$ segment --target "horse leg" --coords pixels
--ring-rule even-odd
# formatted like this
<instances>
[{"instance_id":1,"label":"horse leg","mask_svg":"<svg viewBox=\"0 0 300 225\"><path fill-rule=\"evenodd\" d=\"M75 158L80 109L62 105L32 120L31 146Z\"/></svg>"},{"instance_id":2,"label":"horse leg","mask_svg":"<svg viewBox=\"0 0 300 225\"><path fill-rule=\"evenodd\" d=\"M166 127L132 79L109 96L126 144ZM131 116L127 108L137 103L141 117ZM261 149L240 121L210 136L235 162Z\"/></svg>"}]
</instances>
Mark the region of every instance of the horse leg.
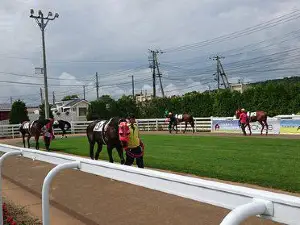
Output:
<instances>
[{"instance_id":1,"label":"horse leg","mask_svg":"<svg viewBox=\"0 0 300 225\"><path fill-rule=\"evenodd\" d=\"M26 148L25 143L25 134L22 133L22 137L24 148Z\"/></svg>"},{"instance_id":2,"label":"horse leg","mask_svg":"<svg viewBox=\"0 0 300 225\"><path fill-rule=\"evenodd\" d=\"M95 141L89 141L90 149L90 157L93 161L94 159L94 149Z\"/></svg>"},{"instance_id":3,"label":"horse leg","mask_svg":"<svg viewBox=\"0 0 300 225\"><path fill-rule=\"evenodd\" d=\"M98 160L99 158L100 153L102 150L103 145L102 144L100 141L97 141L97 150L95 156L95 160Z\"/></svg>"},{"instance_id":4,"label":"horse leg","mask_svg":"<svg viewBox=\"0 0 300 225\"><path fill-rule=\"evenodd\" d=\"M36 150L39 150L39 137L38 133L35 137L36 145Z\"/></svg>"},{"instance_id":5,"label":"horse leg","mask_svg":"<svg viewBox=\"0 0 300 225\"><path fill-rule=\"evenodd\" d=\"M32 135L28 134L27 139L28 148L30 148L30 140L31 136Z\"/></svg>"},{"instance_id":6,"label":"horse leg","mask_svg":"<svg viewBox=\"0 0 300 225\"><path fill-rule=\"evenodd\" d=\"M191 126L193 130L193 133L195 133L195 127L194 129L195 125L194 121L193 119L190 123Z\"/></svg>"},{"instance_id":7,"label":"horse leg","mask_svg":"<svg viewBox=\"0 0 300 225\"><path fill-rule=\"evenodd\" d=\"M187 128L187 120L185 123L185 128L183 133L185 133Z\"/></svg>"},{"instance_id":8,"label":"horse leg","mask_svg":"<svg viewBox=\"0 0 300 225\"><path fill-rule=\"evenodd\" d=\"M114 163L113 156L112 158L112 153L113 147L109 146L107 146L107 149L110 163Z\"/></svg>"},{"instance_id":9,"label":"horse leg","mask_svg":"<svg viewBox=\"0 0 300 225\"><path fill-rule=\"evenodd\" d=\"M121 146L117 146L116 148L120 158L122 166L124 163L125 165L125 160L123 154L123 148Z\"/></svg>"},{"instance_id":10,"label":"horse leg","mask_svg":"<svg viewBox=\"0 0 300 225\"><path fill-rule=\"evenodd\" d=\"M250 123L247 123L248 128L250 133L249 135L253 135L252 134Z\"/></svg>"},{"instance_id":11,"label":"horse leg","mask_svg":"<svg viewBox=\"0 0 300 225\"><path fill-rule=\"evenodd\" d=\"M261 121L258 122L260 123L262 127L261 130L261 136L263 133L264 127L265 127L263 122Z\"/></svg>"},{"instance_id":12,"label":"horse leg","mask_svg":"<svg viewBox=\"0 0 300 225\"><path fill-rule=\"evenodd\" d=\"M268 125L267 121L264 121L266 128L266 135L268 135Z\"/></svg>"}]
</instances>

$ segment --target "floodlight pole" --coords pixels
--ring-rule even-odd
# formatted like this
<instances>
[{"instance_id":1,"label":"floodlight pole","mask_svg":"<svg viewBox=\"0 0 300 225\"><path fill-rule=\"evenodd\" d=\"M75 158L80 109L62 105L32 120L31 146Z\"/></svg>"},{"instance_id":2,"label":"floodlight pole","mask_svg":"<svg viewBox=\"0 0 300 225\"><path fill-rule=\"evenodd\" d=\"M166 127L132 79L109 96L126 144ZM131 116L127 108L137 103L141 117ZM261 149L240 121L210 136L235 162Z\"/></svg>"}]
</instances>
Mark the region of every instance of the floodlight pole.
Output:
<instances>
[{"instance_id":1,"label":"floodlight pole","mask_svg":"<svg viewBox=\"0 0 300 225\"><path fill-rule=\"evenodd\" d=\"M31 13L30 18L34 18L39 26L42 32L42 37L43 55L43 59L44 79L45 97L45 119L49 118L49 109L48 92L47 73L46 59L45 42L45 34L44 36L45 29L47 25L50 20L53 20L59 17L58 13L57 13L53 16L52 12L49 12L47 17L44 17L44 15L40 9L38 12L38 16L35 16L34 14L34 10L32 9L31 8L30 13Z\"/></svg>"}]
</instances>

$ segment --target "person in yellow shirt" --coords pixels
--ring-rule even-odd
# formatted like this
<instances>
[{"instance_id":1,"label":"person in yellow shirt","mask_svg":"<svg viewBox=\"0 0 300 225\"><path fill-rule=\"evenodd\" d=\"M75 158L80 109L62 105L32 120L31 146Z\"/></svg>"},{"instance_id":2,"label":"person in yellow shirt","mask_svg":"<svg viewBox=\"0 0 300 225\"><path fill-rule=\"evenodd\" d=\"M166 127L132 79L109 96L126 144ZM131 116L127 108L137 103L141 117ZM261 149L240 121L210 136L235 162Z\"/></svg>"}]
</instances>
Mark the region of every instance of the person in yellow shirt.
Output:
<instances>
[{"instance_id":1,"label":"person in yellow shirt","mask_svg":"<svg viewBox=\"0 0 300 225\"><path fill-rule=\"evenodd\" d=\"M136 163L139 168L144 168L144 163L143 159L144 151L144 145L140 138L139 131L138 127L136 123L135 117L134 115L130 115L127 122L130 132L129 140L128 141L128 145L126 151L126 158L125 165L129 165L130 166L133 164L134 160L135 159L136 159Z\"/></svg>"}]
</instances>

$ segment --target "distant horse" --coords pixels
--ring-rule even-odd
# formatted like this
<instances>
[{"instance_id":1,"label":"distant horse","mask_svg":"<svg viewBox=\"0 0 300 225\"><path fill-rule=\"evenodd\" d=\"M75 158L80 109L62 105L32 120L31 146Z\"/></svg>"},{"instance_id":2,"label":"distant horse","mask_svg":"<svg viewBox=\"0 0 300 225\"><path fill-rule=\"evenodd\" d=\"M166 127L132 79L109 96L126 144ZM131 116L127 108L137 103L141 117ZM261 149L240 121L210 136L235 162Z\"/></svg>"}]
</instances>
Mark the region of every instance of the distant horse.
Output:
<instances>
[{"instance_id":1,"label":"distant horse","mask_svg":"<svg viewBox=\"0 0 300 225\"><path fill-rule=\"evenodd\" d=\"M179 124L183 122L185 123L185 128L183 132L184 134L186 131L188 122L191 126L194 134L195 130L194 128L195 124L194 119L191 115L186 113L177 115L179 114L174 115L173 113L168 113L167 116L171 121L172 124L170 128L169 129L170 134L172 130L175 130L177 134L178 130L177 128L178 124ZM175 129L176 126L176 131Z\"/></svg>"},{"instance_id":2,"label":"distant horse","mask_svg":"<svg viewBox=\"0 0 300 225\"><path fill-rule=\"evenodd\" d=\"M23 141L24 148L26 147L25 144L25 136L27 133L27 140L28 148L30 148L30 144L29 139L30 141L31 136L34 136L36 144L36 148L38 151L39 147L39 138L43 131L42 130L46 124L50 122L50 120L48 119L43 120L27 121L23 122L20 127L19 130L21 132Z\"/></svg>"},{"instance_id":3,"label":"distant horse","mask_svg":"<svg viewBox=\"0 0 300 225\"><path fill-rule=\"evenodd\" d=\"M56 129L54 128L59 128L61 129L63 133L62 132L62 136L61 138L65 137L66 138L67 138L66 131L67 131L71 128L71 124L67 121L61 120L56 120L53 124L53 128Z\"/></svg>"},{"instance_id":4,"label":"distant horse","mask_svg":"<svg viewBox=\"0 0 300 225\"><path fill-rule=\"evenodd\" d=\"M260 123L262 127L261 132L261 136L263 133L263 131L266 126L266 135L268 135L268 128L267 117L267 113L263 111L257 111L255 112L248 112L247 115L248 120L246 126L249 130L250 131L250 135L252 134L250 124L252 122L258 122ZM241 109L237 109L235 113L237 119L239 119L241 113Z\"/></svg>"},{"instance_id":5,"label":"distant horse","mask_svg":"<svg viewBox=\"0 0 300 225\"><path fill-rule=\"evenodd\" d=\"M120 120L116 117L112 117L109 121L105 120L98 120L94 121L87 126L86 130L86 134L89 142L90 150L90 157L93 161L94 159L98 160L99 159L99 155L102 150L103 145L107 145L107 149L109 157L109 160L112 164L114 161L112 155L112 151L115 147L117 151L121 160L121 164L125 164L125 160L123 154L123 149L122 144L119 138L119 132L118 134ZM95 156L94 155L94 146L96 142L98 147Z\"/></svg>"}]
</instances>

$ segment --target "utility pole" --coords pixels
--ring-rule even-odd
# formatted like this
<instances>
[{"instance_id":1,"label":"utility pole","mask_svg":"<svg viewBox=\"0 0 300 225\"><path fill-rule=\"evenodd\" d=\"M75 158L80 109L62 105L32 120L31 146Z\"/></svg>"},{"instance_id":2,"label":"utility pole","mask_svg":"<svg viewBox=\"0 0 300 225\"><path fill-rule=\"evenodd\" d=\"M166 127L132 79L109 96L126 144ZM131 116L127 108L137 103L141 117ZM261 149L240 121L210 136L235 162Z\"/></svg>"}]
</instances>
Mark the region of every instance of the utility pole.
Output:
<instances>
[{"instance_id":1,"label":"utility pole","mask_svg":"<svg viewBox=\"0 0 300 225\"><path fill-rule=\"evenodd\" d=\"M13 102L13 98L11 96L10 99L10 103L12 107Z\"/></svg>"},{"instance_id":2,"label":"utility pole","mask_svg":"<svg viewBox=\"0 0 300 225\"><path fill-rule=\"evenodd\" d=\"M152 65L151 63L150 68L152 68L152 72L153 86L153 96L155 99L156 95L156 68L155 55L156 55L155 51L151 50L150 51L152 54Z\"/></svg>"},{"instance_id":3,"label":"utility pole","mask_svg":"<svg viewBox=\"0 0 300 225\"><path fill-rule=\"evenodd\" d=\"M52 94L53 106L55 105L55 92L53 90Z\"/></svg>"},{"instance_id":4,"label":"utility pole","mask_svg":"<svg viewBox=\"0 0 300 225\"><path fill-rule=\"evenodd\" d=\"M99 100L99 85L98 74L96 71L96 90L97 96L97 100Z\"/></svg>"},{"instance_id":5,"label":"utility pole","mask_svg":"<svg viewBox=\"0 0 300 225\"><path fill-rule=\"evenodd\" d=\"M220 78L222 79L224 87L226 88L230 88L230 85L228 81L227 76L224 70L221 62L220 61L221 58L226 58L224 57L216 56L212 58L209 58L217 61L217 72L213 75L216 75L216 79L218 88L219 91L220 87Z\"/></svg>"},{"instance_id":6,"label":"utility pole","mask_svg":"<svg viewBox=\"0 0 300 225\"><path fill-rule=\"evenodd\" d=\"M85 89L85 85L83 85L83 88L84 100L86 100L86 94Z\"/></svg>"},{"instance_id":7,"label":"utility pole","mask_svg":"<svg viewBox=\"0 0 300 225\"><path fill-rule=\"evenodd\" d=\"M162 75L159 70L159 65L157 57L158 52L159 53L163 53L162 51L154 50L156 51L152 50L149 49L150 53L151 53L151 57L149 57L149 61L150 63L149 68L153 69L152 70L153 88L153 96L155 99L156 95L156 75L157 77L158 76L160 81L160 85L163 97L164 97L164 93L161 79L161 75ZM156 74L156 68L157 70L157 75Z\"/></svg>"},{"instance_id":8,"label":"utility pole","mask_svg":"<svg viewBox=\"0 0 300 225\"><path fill-rule=\"evenodd\" d=\"M45 97L45 118L49 118L49 108L48 93L47 74L46 59L45 40L45 29L47 25L50 20L53 20L59 17L59 14L57 13L56 12L54 17L52 12L48 12L48 16L46 17L44 17L44 15L40 9L38 12L38 16L36 16L34 15L34 11L32 8L30 11L30 18L34 18L36 21L42 32L42 37L43 55L43 59L44 75L44 79Z\"/></svg>"},{"instance_id":9,"label":"utility pole","mask_svg":"<svg viewBox=\"0 0 300 225\"><path fill-rule=\"evenodd\" d=\"M134 100L135 98L135 93L134 80L134 75L131 76L132 80L132 94Z\"/></svg>"},{"instance_id":10,"label":"utility pole","mask_svg":"<svg viewBox=\"0 0 300 225\"><path fill-rule=\"evenodd\" d=\"M43 104L43 93L42 88L40 88L40 92L41 104Z\"/></svg>"},{"instance_id":11,"label":"utility pole","mask_svg":"<svg viewBox=\"0 0 300 225\"><path fill-rule=\"evenodd\" d=\"M163 87L161 78L162 74L160 73L158 60L157 53L159 52L156 52L155 57L156 66L157 70L160 83L161 93L162 91L162 97L164 98L165 97ZM161 51L160 53L162 53Z\"/></svg>"}]
</instances>

